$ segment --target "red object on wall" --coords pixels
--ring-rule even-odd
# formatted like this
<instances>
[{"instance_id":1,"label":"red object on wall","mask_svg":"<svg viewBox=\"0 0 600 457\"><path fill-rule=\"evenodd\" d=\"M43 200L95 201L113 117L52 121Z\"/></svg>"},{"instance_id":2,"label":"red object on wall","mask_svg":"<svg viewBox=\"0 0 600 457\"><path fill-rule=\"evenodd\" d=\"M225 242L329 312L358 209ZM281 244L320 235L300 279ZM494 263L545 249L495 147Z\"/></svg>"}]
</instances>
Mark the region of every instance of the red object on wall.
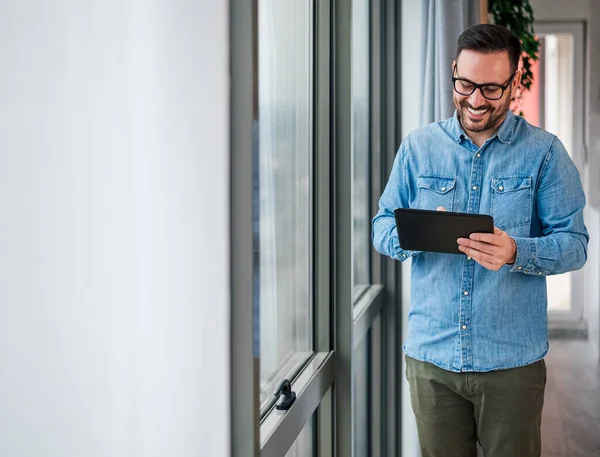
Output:
<instances>
[{"instance_id":1,"label":"red object on wall","mask_svg":"<svg viewBox=\"0 0 600 457\"><path fill-rule=\"evenodd\" d=\"M523 113L523 117L531 124L540 128L540 105L541 89L538 77L540 68L540 61L538 60L532 63L533 83L529 91L525 91L523 94L520 105L513 103L511 108L517 115L521 110Z\"/></svg>"}]
</instances>

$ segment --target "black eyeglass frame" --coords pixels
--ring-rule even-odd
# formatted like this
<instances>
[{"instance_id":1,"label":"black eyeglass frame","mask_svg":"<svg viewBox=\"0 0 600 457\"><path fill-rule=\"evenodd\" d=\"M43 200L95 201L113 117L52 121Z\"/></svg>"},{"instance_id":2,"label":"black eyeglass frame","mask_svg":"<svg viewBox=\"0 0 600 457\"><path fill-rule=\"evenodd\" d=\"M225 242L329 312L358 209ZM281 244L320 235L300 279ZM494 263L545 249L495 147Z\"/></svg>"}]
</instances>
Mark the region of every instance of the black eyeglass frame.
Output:
<instances>
[{"instance_id":1,"label":"black eyeglass frame","mask_svg":"<svg viewBox=\"0 0 600 457\"><path fill-rule=\"evenodd\" d=\"M512 82L518 70L515 71L509 78L505 85L501 85L493 83L488 83L478 84L464 78L458 78L454 76L456 71L456 67L454 67L452 75L452 80L454 91L461 95L465 96L469 96L473 94L478 88L482 96L488 100L496 101L502 98L506 90ZM482 90L485 87L490 87L499 88L503 90L498 98L490 98L486 96ZM456 89L456 81L464 81L472 85L473 85L473 90L469 93L463 93Z\"/></svg>"}]
</instances>

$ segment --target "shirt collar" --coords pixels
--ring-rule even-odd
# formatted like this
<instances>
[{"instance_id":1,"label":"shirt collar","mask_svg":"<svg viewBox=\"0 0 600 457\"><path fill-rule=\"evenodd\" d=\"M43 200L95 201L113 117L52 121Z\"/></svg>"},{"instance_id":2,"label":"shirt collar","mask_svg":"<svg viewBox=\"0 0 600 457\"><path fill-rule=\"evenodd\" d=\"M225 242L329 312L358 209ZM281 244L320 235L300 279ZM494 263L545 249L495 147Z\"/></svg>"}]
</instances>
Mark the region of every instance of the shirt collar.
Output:
<instances>
[{"instance_id":1,"label":"shirt collar","mask_svg":"<svg viewBox=\"0 0 600 457\"><path fill-rule=\"evenodd\" d=\"M497 136L501 143L510 144L514 131L517 119L510 109L509 109L505 118L502 124L496 133L492 137ZM453 138L457 143L461 142L463 137L466 138L468 137L460 124L456 109L450 123L450 132Z\"/></svg>"}]
</instances>

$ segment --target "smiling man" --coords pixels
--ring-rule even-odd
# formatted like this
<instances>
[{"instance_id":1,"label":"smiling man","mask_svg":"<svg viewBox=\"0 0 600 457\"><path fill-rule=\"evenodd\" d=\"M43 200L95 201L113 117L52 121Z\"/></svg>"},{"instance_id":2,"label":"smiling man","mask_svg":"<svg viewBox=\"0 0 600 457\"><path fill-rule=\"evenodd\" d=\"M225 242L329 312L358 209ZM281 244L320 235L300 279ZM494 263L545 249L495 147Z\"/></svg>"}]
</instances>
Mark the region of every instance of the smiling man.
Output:
<instances>
[{"instance_id":1,"label":"smiling man","mask_svg":"<svg viewBox=\"0 0 600 457\"><path fill-rule=\"evenodd\" d=\"M588 236L583 219L585 198L578 172L559 138L514 115L509 108L521 77L518 65L521 52L519 39L507 29L496 25L477 25L460 35L448 90L454 90L455 116L413 131L402 142L373 222L373 244L379 252L401 261L412 258L411 307L405 344L406 371L423 457L476 457L476 441L480 442L486 457L538 457L541 452L540 428L546 378L544 359L548 349L547 297L546 276L579 269L586 263ZM455 211L493 215L495 227L493 234L473 234L469 239L456 240L463 255L407 251L400 248L393 212L398 207Z\"/></svg>"}]
</instances>

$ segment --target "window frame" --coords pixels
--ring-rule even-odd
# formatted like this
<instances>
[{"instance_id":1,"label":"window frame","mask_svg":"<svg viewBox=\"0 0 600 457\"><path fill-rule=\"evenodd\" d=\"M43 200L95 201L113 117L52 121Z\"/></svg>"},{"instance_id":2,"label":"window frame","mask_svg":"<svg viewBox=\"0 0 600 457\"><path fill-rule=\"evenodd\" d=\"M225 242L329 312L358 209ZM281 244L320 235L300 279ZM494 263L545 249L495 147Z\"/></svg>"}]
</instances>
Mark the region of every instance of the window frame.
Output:
<instances>
[{"instance_id":1,"label":"window frame","mask_svg":"<svg viewBox=\"0 0 600 457\"><path fill-rule=\"evenodd\" d=\"M253 244L252 215L253 168L251 151L257 147L258 91L257 0L230 0L231 86L230 126L231 138L231 381L232 457L271 457L285 455L311 417L316 417L316 450L318 456L352 455L352 385L353 349L366 334L371 333L372 371L379 373L369 381L380 387L371 393L371 417L376 425L371 429L373 455L399 456L401 451L401 396L398 388L401 371L400 267L396 261L384 258L372 250L370 272L372 284L364 292L355 309L352 282L352 220L351 117L351 64L352 0L313 1L315 31L314 70L314 157L313 161L314 229L313 247L314 343L315 354L292 381L292 388L297 394L296 404L283 413L272 408L261 419L259 402L260 368L258 349L254 336L256 315L253 308L253 252L247 247ZM371 131L370 207L375 208L390 169L400 137L400 99L396 84L400 70L400 7L395 0L370 0L371 18L371 63L370 92L372 100L370 109Z\"/></svg>"},{"instance_id":2,"label":"window frame","mask_svg":"<svg viewBox=\"0 0 600 457\"><path fill-rule=\"evenodd\" d=\"M329 277L331 270L330 172L331 66L331 3L313 0L314 28L313 82L314 86L313 118L313 234L312 246L314 274L313 278L314 326L313 336L315 352L291 381L297 400L287 412L277 411L272 405L264 415L260 417L259 390L260 356L255 339L255 314L252 306L254 293L253 274L254 268L252 251L246 248L252 245L252 217L253 173L252 154L248 154L249 148L257 154L258 139L255 127L258 117L258 1L231 0L230 14L231 20L231 198L232 332L231 356L232 360L232 457L271 457L285 455L315 412L319 455L326 457L333 455L333 391L336 355L334 351L331 325L333 309Z\"/></svg>"}]
</instances>

